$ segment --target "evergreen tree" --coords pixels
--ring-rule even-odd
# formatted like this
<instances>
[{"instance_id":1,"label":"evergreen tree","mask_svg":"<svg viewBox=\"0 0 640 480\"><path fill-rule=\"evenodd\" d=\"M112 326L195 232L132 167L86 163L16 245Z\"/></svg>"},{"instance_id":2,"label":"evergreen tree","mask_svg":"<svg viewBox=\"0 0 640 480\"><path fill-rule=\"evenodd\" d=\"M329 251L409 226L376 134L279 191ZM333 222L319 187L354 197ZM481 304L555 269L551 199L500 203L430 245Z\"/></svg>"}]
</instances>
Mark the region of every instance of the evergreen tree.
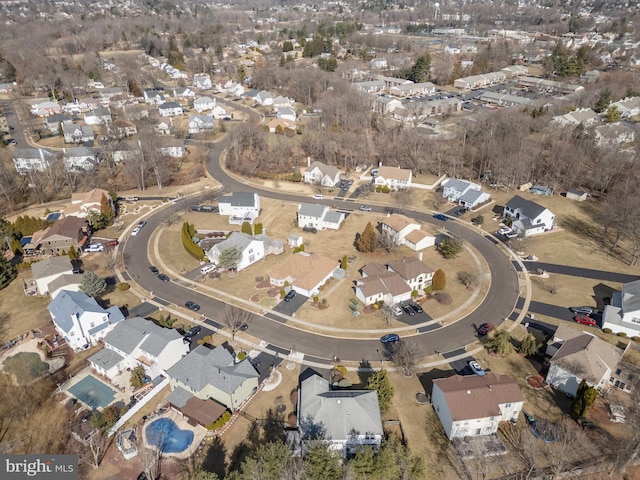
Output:
<instances>
[{"instance_id":1,"label":"evergreen tree","mask_svg":"<svg viewBox=\"0 0 640 480\"><path fill-rule=\"evenodd\" d=\"M447 259L451 259L456 258L458 254L462 251L462 240L452 237L446 237L438 244L436 248L443 258Z\"/></svg>"},{"instance_id":2,"label":"evergreen tree","mask_svg":"<svg viewBox=\"0 0 640 480\"><path fill-rule=\"evenodd\" d=\"M17 271L15 266L10 263L4 255L0 253L0 290L6 287L15 279L17 275Z\"/></svg>"},{"instance_id":3,"label":"evergreen tree","mask_svg":"<svg viewBox=\"0 0 640 480\"><path fill-rule=\"evenodd\" d=\"M606 88L602 93L594 109L598 113L602 113L606 111L612 101L612 94L610 89Z\"/></svg>"},{"instance_id":4,"label":"evergreen tree","mask_svg":"<svg viewBox=\"0 0 640 480\"><path fill-rule=\"evenodd\" d=\"M363 232L357 236L356 241L356 246L357 250L364 253L376 251L375 250L377 246L377 241L374 229L370 221L366 226Z\"/></svg>"},{"instance_id":5,"label":"evergreen tree","mask_svg":"<svg viewBox=\"0 0 640 480\"><path fill-rule=\"evenodd\" d=\"M218 261L218 266L224 269L229 270L236 270L240 261L242 258L242 251L235 246L233 246L222 251L219 256Z\"/></svg>"},{"instance_id":6,"label":"evergreen tree","mask_svg":"<svg viewBox=\"0 0 640 480\"><path fill-rule=\"evenodd\" d=\"M10 246L11 250L14 254L15 255L22 255L23 251L22 244L21 246L20 240L19 240L15 238L11 238L10 242ZM0 254L2 254L1 251Z\"/></svg>"},{"instance_id":7,"label":"evergreen tree","mask_svg":"<svg viewBox=\"0 0 640 480\"><path fill-rule=\"evenodd\" d=\"M498 330L494 335L486 344L488 350L496 353L500 355L507 355L512 354L514 349L511 340L509 332L505 330Z\"/></svg>"},{"instance_id":8,"label":"evergreen tree","mask_svg":"<svg viewBox=\"0 0 640 480\"><path fill-rule=\"evenodd\" d=\"M103 193L101 200L101 204L100 213L103 216L107 227L108 226L112 225L115 215L114 208L110 198L105 194Z\"/></svg>"},{"instance_id":9,"label":"evergreen tree","mask_svg":"<svg viewBox=\"0 0 640 480\"><path fill-rule=\"evenodd\" d=\"M68 255L71 260L75 260L78 259L79 256L77 251L74 245L71 245L70 249L69 250Z\"/></svg>"},{"instance_id":10,"label":"evergreen tree","mask_svg":"<svg viewBox=\"0 0 640 480\"><path fill-rule=\"evenodd\" d=\"M88 296L91 297L99 297L103 294L106 289L106 284L105 280L99 277L95 272L91 271L87 271L83 273L81 281L80 290Z\"/></svg>"},{"instance_id":11,"label":"evergreen tree","mask_svg":"<svg viewBox=\"0 0 640 480\"><path fill-rule=\"evenodd\" d=\"M131 370L130 385L135 388L139 388L143 386L145 377L145 372L144 368L140 365Z\"/></svg>"},{"instance_id":12,"label":"evergreen tree","mask_svg":"<svg viewBox=\"0 0 640 480\"><path fill-rule=\"evenodd\" d=\"M430 55L426 53L417 58L415 63L409 72L408 79L416 83L421 83L429 81L430 77L431 59Z\"/></svg>"},{"instance_id":13,"label":"evergreen tree","mask_svg":"<svg viewBox=\"0 0 640 480\"><path fill-rule=\"evenodd\" d=\"M381 412L385 412L390 406L392 402L394 394L394 389L389 380L387 373L385 369L377 371L370 375L367 381L367 390L376 390L378 394L378 401Z\"/></svg>"},{"instance_id":14,"label":"evergreen tree","mask_svg":"<svg viewBox=\"0 0 640 480\"><path fill-rule=\"evenodd\" d=\"M252 227L250 223L248 221L244 221L241 226L241 232L246 234L249 235L253 235Z\"/></svg>"},{"instance_id":15,"label":"evergreen tree","mask_svg":"<svg viewBox=\"0 0 640 480\"><path fill-rule=\"evenodd\" d=\"M608 123L615 123L621 120L621 114L619 110L616 106L612 106L610 105L607 109L605 113L605 122Z\"/></svg>"},{"instance_id":16,"label":"evergreen tree","mask_svg":"<svg viewBox=\"0 0 640 480\"><path fill-rule=\"evenodd\" d=\"M200 470L196 472L195 476L195 480L219 480L219 478L216 473L207 471L205 470Z\"/></svg>"},{"instance_id":17,"label":"evergreen tree","mask_svg":"<svg viewBox=\"0 0 640 480\"><path fill-rule=\"evenodd\" d=\"M348 262L347 255L344 255L341 260L341 268L346 271L348 267Z\"/></svg>"},{"instance_id":18,"label":"evergreen tree","mask_svg":"<svg viewBox=\"0 0 640 480\"><path fill-rule=\"evenodd\" d=\"M306 474L309 480L335 480L341 478L343 474L343 468L341 464L341 459L330 451L327 444L323 442L313 442L308 448L304 461Z\"/></svg>"},{"instance_id":19,"label":"evergreen tree","mask_svg":"<svg viewBox=\"0 0 640 480\"><path fill-rule=\"evenodd\" d=\"M378 479L376 469L375 454L371 446L364 446L357 449L356 454L349 463L349 467L355 479L360 480Z\"/></svg>"},{"instance_id":20,"label":"evergreen tree","mask_svg":"<svg viewBox=\"0 0 640 480\"><path fill-rule=\"evenodd\" d=\"M263 224L261 223L256 223L254 226L254 233L255 235L259 235L263 233Z\"/></svg>"},{"instance_id":21,"label":"evergreen tree","mask_svg":"<svg viewBox=\"0 0 640 480\"><path fill-rule=\"evenodd\" d=\"M270 442L259 446L243 463L241 468L242 472L240 478L248 480L258 479L263 480L280 480L285 472L289 469L293 461L290 448L284 443L279 441L277 442Z\"/></svg>"},{"instance_id":22,"label":"evergreen tree","mask_svg":"<svg viewBox=\"0 0 640 480\"><path fill-rule=\"evenodd\" d=\"M537 349L536 341L534 336L528 333L522 341L520 346L518 350L518 354L519 353L526 356L532 355L536 353Z\"/></svg>"},{"instance_id":23,"label":"evergreen tree","mask_svg":"<svg viewBox=\"0 0 640 480\"><path fill-rule=\"evenodd\" d=\"M441 269L438 269L434 274L432 281L432 286L434 290L444 290L446 287L446 276L445 272Z\"/></svg>"},{"instance_id":24,"label":"evergreen tree","mask_svg":"<svg viewBox=\"0 0 640 480\"><path fill-rule=\"evenodd\" d=\"M585 380L582 380L579 386L574 400L571 407L571 416L576 419L584 416L586 412L595 401L597 397L597 390L593 387L589 386Z\"/></svg>"}]
</instances>

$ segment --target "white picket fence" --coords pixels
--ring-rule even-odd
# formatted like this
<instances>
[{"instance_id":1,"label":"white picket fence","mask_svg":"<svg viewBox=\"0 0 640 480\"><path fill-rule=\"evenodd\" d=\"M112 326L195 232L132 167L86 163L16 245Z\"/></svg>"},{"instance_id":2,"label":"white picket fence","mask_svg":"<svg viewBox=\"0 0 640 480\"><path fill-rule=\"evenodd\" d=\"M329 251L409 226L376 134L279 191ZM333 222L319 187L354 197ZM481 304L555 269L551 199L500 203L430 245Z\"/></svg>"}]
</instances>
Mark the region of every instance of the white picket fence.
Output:
<instances>
[{"instance_id":1,"label":"white picket fence","mask_svg":"<svg viewBox=\"0 0 640 480\"><path fill-rule=\"evenodd\" d=\"M108 435L110 437L114 434L135 414L144 406L156 395L169 384L170 380L166 378L151 390L116 422L113 427L109 430Z\"/></svg>"}]
</instances>

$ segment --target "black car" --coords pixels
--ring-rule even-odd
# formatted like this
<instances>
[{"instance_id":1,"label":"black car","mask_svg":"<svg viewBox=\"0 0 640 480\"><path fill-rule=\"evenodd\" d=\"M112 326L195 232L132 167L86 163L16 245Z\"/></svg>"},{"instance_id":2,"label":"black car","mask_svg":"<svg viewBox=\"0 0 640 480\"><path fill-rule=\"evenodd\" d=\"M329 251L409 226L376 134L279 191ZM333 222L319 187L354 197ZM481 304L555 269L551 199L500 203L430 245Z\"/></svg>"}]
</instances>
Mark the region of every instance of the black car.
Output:
<instances>
[{"instance_id":1,"label":"black car","mask_svg":"<svg viewBox=\"0 0 640 480\"><path fill-rule=\"evenodd\" d=\"M185 332L183 336L184 338L188 338L192 337L196 335L201 331L201 327L199 326L194 326L186 332Z\"/></svg>"},{"instance_id":2,"label":"black car","mask_svg":"<svg viewBox=\"0 0 640 480\"><path fill-rule=\"evenodd\" d=\"M303 231L308 232L315 234L317 234L317 229L315 227L305 226L304 228L303 226Z\"/></svg>"},{"instance_id":3,"label":"black car","mask_svg":"<svg viewBox=\"0 0 640 480\"><path fill-rule=\"evenodd\" d=\"M163 274L160 274L156 277L159 279L164 282L169 282L170 280L170 279L167 275Z\"/></svg>"},{"instance_id":4,"label":"black car","mask_svg":"<svg viewBox=\"0 0 640 480\"><path fill-rule=\"evenodd\" d=\"M191 310L196 312L200 310L200 306L196 303L192 301L188 301L185 303L185 307Z\"/></svg>"},{"instance_id":5,"label":"black car","mask_svg":"<svg viewBox=\"0 0 640 480\"><path fill-rule=\"evenodd\" d=\"M407 315L414 316L416 312L412 306L407 304L402 306L402 309Z\"/></svg>"},{"instance_id":6,"label":"black car","mask_svg":"<svg viewBox=\"0 0 640 480\"><path fill-rule=\"evenodd\" d=\"M296 293L296 291L292 289L285 295L284 300L285 302L289 302L290 301L295 297Z\"/></svg>"},{"instance_id":7,"label":"black car","mask_svg":"<svg viewBox=\"0 0 640 480\"><path fill-rule=\"evenodd\" d=\"M158 268L154 266L150 266L149 268L150 272L154 275L158 275L159 273L159 272Z\"/></svg>"},{"instance_id":8,"label":"black car","mask_svg":"<svg viewBox=\"0 0 640 480\"><path fill-rule=\"evenodd\" d=\"M415 303L412 303L410 306L419 314L423 313L423 309L422 308L419 304Z\"/></svg>"}]
</instances>

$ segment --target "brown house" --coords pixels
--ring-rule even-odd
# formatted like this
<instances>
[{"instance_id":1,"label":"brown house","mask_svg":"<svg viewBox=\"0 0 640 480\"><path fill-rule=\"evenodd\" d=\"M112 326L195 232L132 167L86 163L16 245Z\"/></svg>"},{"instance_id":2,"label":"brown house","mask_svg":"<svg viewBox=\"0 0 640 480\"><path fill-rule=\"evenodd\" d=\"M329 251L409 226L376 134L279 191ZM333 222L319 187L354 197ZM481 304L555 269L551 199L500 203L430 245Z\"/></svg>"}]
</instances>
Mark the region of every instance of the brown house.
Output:
<instances>
[{"instance_id":1,"label":"brown house","mask_svg":"<svg viewBox=\"0 0 640 480\"><path fill-rule=\"evenodd\" d=\"M30 243L25 246L25 252L29 251L32 253L42 255L58 255L68 252L71 246L75 246L76 250L80 250L87 241L89 232L87 221L81 218L70 216L57 221L52 225L46 229L34 233Z\"/></svg>"}]
</instances>

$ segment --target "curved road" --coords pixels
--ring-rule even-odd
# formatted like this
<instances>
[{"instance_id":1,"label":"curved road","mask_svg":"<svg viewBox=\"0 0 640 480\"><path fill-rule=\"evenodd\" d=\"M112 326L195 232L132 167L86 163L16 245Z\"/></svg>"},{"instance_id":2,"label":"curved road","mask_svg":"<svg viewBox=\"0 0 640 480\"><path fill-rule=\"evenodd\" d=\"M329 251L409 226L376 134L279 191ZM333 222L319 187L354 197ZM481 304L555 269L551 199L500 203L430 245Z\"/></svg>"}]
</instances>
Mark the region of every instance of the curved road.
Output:
<instances>
[{"instance_id":1,"label":"curved road","mask_svg":"<svg viewBox=\"0 0 640 480\"><path fill-rule=\"evenodd\" d=\"M484 302L471 314L445 327L437 328L410 337L419 355L429 355L454 351L476 339L476 327L484 322L499 323L510 315L519 296L517 274L510 260L492 239L452 219L442 222L423 212L405 210L406 214L422 222L442 226L474 247L487 262L491 271L491 284ZM249 333L287 351L293 350L313 359L326 360L336 356L343 360L358 361L379 361L381 345L378 339L357 339L337 338L301 330L263 316L255 315L249 323ZM147 251L151 233L170 215L186 208L186 201L179 200L173 205L165 208L146 219L148 223L137 236L129 237L123 247L124 260L128 276L153 294L155 300L161 303L167 302L183 305L186 300L193 300L201 305L201 313L214 320L224 303L191 289L185 285L177 287L175 282L164 283L150 272ZM308 196L292 195L260 189L251 185L246 185L227 174L220 165L221 154L229 143L228 136L216 144L209 145L211 151L207 164L208 172L230 191L244 191L257 192L263 196L287 201L309 202ZM342 209L353 210L360 206L352 201L335 199L318 203L333 204ZM386 213L387 206L372 206L373 212ZM197 202L200 197L191 197L188 201ZM202 197L211 193L203 192Z\"/></svg>"}]
</instances>

